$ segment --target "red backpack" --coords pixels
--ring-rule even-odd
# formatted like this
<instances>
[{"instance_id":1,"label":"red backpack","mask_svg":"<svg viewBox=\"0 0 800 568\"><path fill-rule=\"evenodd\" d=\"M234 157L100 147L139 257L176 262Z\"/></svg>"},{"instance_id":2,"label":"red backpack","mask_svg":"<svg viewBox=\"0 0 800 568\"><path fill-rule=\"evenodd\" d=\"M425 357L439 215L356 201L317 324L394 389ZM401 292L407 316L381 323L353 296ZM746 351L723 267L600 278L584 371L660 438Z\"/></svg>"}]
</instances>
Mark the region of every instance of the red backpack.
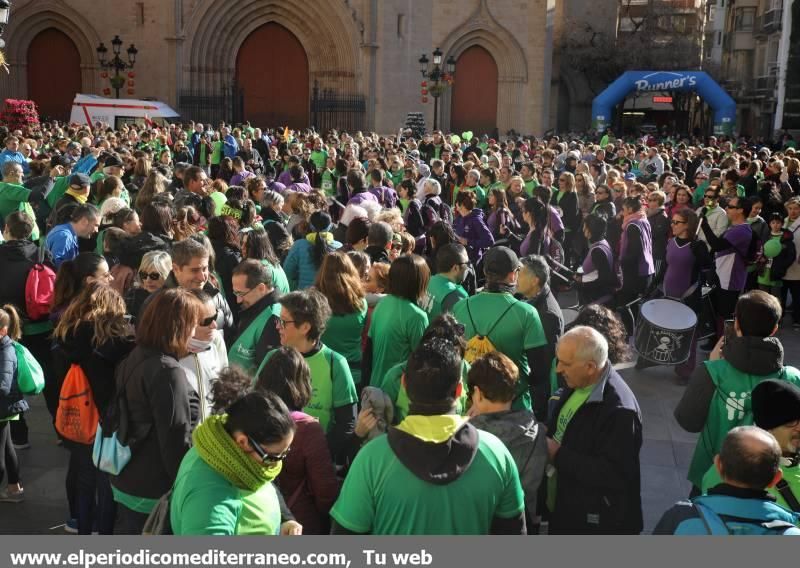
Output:
<instances>
[{"instance_id":1,"label":"red backpack","mask_svg":"<svg viewBox=\"0 0 800 568\"><path fill-rule=\"evenodd\" d=\"M44 249L40 246L38 262L30 269L27 277L25 287L25 297L26 311L29 318L33 321L37 321L46 317L50 314L52 301L54 297L56 274L51 268L43 264L44 254Z\"/></svg>"}]
</instances>

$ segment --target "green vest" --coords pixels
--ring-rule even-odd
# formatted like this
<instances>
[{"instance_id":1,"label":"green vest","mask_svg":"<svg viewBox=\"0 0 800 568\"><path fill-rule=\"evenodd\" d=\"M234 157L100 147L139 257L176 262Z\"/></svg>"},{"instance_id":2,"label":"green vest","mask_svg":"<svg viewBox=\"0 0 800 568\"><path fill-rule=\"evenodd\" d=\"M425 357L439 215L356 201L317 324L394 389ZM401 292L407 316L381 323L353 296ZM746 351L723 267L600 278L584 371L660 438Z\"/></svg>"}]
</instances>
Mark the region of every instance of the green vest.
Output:
<instances>
[{"instance_id":1,"label":"green vest","mask_svg":"<svg viewBox=\"0 0 800 568\"><path fill-rule=\"evenodd\" d=\"M428 292L432 298L432 302L429 314L429 320L431 321L442 313L442 304L445 298L450 294L459 290L463 293L459 296L465 299L468 295L461 285L456 284L440 274L431 277L428 287Z\"/></svg>"},{"instance_id":2,"label":"green vest","mask_svg":"<svg viewBox=\"0 0 800 568\"><path fill-rule=\"evenodd\" d=\"M270 317L275 316L280 317L281 304L277 303L271 305L260 313L239 336L230 349L228 355L229 364L234 364L239 366L249 374L256 370L257 366L256 355L256 346L262 335L265 327Z\"/></svg>"},{"instance_id":3,"label":"green vest","mask_svg":"<svg viewBox=\"0 0 800 568\"><path fill-rule=\"evenodd\" d=\"M713 462L713 457L720 451L723 440L729 431L737 426L754 424L751 403L751 394L756 385L767 379L787 380L800 386L800 371L788 365L778 372L770 375L752 375L738 370L725 359L704 362L715 388L705 425L699 437L689 469L688 478L697 488L701 487L703 477Z\"/></svg>"}]
</instances>

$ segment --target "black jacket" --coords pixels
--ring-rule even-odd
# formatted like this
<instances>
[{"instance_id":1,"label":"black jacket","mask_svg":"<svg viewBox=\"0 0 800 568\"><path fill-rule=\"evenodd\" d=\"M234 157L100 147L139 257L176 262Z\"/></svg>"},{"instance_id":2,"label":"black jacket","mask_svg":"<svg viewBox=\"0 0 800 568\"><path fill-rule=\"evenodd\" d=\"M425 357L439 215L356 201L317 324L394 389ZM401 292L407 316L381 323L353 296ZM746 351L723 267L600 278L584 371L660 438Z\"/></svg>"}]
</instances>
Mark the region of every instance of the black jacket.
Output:
<instances>
[{"instance_id":1,"label":"black jacket","mask_svg":"<svg viewBox=\"0 0 800 568\"><path fill-rule=\"evenodd\" d=\"M608 364L605 373L585 403L575 412L564 433L554 464L557 471L557 491L555 505L550 522L550 534L639 534L643 527L640 487L640 469L639 454L642 443L642 416L637 400L628 386L616 371ZM560 409L572 393L572 389L564 388L552 398L548 432L556 432Z\"/></svg>"},{"instance_id":2,"label":"black jacket","mask_svg":"<svg viewBox=\"0 0 800 568\"><path fill-rule=\"evenodd\" d=\"M54 340L52 353L53 373L59 384L59 390L69 369L72 364L78 364L87 376L95 403L101 416L105 414L108 405L111 401L115 391L113 378L115 369L120 362L131 352L134 346L134 337L113 339L95 347L93 343L94 325L87 322L80 324L74 333L68 334L64 341Z\"/></svg>"},{"instance_id":3,"label":"black jacket","mask_svg":"<svg viewBox=\"0 0 800 568\"><path fill-rule=\"evenodd\" d=\"M119 475L111 477L111 485L128 494L139 497L158 499L172 487L182 459L191 446L191 435L198 419L199 399L189 384L183 369L174 356L137 346L119 366L115 376L116 387L124 391L128 407L131 438L138 441L132 445L132 455L130 461Z\"/></svg>"},{"instance_id":4,"label":"black jacket","mask_svg":"<svg viewBox=\"0 0 800 568\"><path fill-rule=\"evenodd\" d=\"M652 244L652 255L654 260L664 260L666 256L666 251L667 243L671 233L670 226L670 221L665 213L663 207L646 217L651 228Z\"/></svg>"},{"instance_id":5,"label":"black jacket","mask_svg":"<svg viewBox=\"0 0 800 568\"><path fill-rule=\"evenodd\" d=\"M251 324L256 318L272 305L276 304L279 300L279 296L278 291L273 291L245 310L240 311L239 316L239 320L236 333L231 339L230 344L231 348L238 338ZM271 316L265 326L261 336L256 344L255 355L255 360L259 362L263 361L269 351L280 347L280 336L277 329L278 316Z\"/></svg>"},{"instance_id":6,"label":"black jacket","mask_svg":"<svg viewBox=\"0 0 800 568\"><path fill-rule=\"evenodd\" d=\"M12 341L7 335L0 338L0 419L7 418L21 413L27 411L29 407L19 388L18 381L18 368L17 359L14 346Z\"/></svg>"},{"instance_id":7,"label":"black jacket","mask_svg":"<svg viewBox=\"0 0 800 568\"><path fill-rule=\"evenodd\" d=\"M561 208L562 213L562 220L566 230L576 231L580 229L581 221L581 216L577 198L577 193L573 191L564 194L559 202L558 199L558 193L554 191L551 201L551 205Z\"/></svg>"},{"instance_id":8,"label":"black jacket","mask_svg":"<svg viewBox=\"0 0 800 568\"><path fill-rule=\"evenodd\" d=\"M125 295L126 309L128 315L132 316L131 322L135 325L136 322L140 316L144 305L151 293L141 287L131 287Z\"/></svg>"},{"instance_id":9,"label":"black jacket","mask_svg":"<svg viewBox=\"0 0 800 568\"><path fill-rule=\"evenodd\" d=\"M123 239L120 243L119 257L120 263L133 269L138 272L143 256L148 252L159 250L169 253L171 253L172 239L166 235L158 235L147 231L143 231L134 237Z\"/></svg>"},{"instance_id":10,"label":"black jacket","mask_svg":"<svg viewBox=\"0 0 800 568\"><path fill-rule=\"evenodd\" d=\"M28 275L33 265L37 262L39 247L29 240L12 240L0 245L0 290L0 305L11 304L15 306L22 317L26 315L25 288ZM45 249L45 263L52 263L52 257L49 251Z\"/></svg>"},{"instance_id":11,"label":"black jacket","mask_svg":"<svg viewBox=\"0 0 800 568\"><path fill-rule=\"evenodd\" d=\"M364 251L370 258L372 263L382 263L391 264L387 249L374 245L369 245Z\"/></svg>"},{"instance_id":12,"label":"black jacket","mask_svg":"<svg viewBox=\"0 0 800 568\"><path fill-rule=\"evenodd\" d=\"M238 316L238 304L232 289L232 275L234 268L242 261L241 251L227 244L215 240L211 241L215 256L215 271L220 281L219 283L225 295L226 300L235 317Z\"/></svg>"}]
</instances>

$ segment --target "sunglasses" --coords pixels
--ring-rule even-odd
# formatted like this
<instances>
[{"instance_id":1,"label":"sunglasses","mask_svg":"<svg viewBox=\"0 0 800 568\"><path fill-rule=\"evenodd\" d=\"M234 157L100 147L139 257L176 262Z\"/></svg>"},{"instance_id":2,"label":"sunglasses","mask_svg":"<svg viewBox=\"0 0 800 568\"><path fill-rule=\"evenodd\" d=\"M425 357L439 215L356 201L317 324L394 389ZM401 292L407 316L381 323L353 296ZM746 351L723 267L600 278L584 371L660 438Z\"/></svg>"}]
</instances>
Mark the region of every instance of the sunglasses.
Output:
<instances>
[{"instance_id":1,"label":"sunglasses","mask_svg":"<svg viewBox=\"0 0 800 568\"><path fill-rule=\"evenodd\" d=\"M726 204L726 209L743 209L743 207L737 205L733 205L729 204L727 206Z\"/></svg>"},{"instance_id":2,"label":"sunglasses","mask_svg":"<svg viewBox=\"0 0 800 568\"><path fill-rule=\"evenodd\" d=\"M285 460L290 452L290 448L281 454L278 455L270 454L250 436L248 436L248 440L253 450L258 456L262 463L277 463Z\"/></svg>"},{"instance_id":3,"label":"sunglasses","mask_svg":"<svg viewBox=\"0 0 800 568\"><path fill-rule=\"evenodd\" d=\"M202 327L207 327L211 325L217 320L218 315L218 311L215 311L214 314L202 320L200 320L199 325Z\"/></svg>"},{"instance_id":4,"label":"sunglasses","mask_svg":"<svg viewBox=\"0 0 800 568\"><path fill-rule=\"evenodd\" d=\"M163 277L157 272L145 272L141 271L143 272L139 272L139 276L140 280L144 281L148 280L158 281Z\"/></svg>"}]
</instances>

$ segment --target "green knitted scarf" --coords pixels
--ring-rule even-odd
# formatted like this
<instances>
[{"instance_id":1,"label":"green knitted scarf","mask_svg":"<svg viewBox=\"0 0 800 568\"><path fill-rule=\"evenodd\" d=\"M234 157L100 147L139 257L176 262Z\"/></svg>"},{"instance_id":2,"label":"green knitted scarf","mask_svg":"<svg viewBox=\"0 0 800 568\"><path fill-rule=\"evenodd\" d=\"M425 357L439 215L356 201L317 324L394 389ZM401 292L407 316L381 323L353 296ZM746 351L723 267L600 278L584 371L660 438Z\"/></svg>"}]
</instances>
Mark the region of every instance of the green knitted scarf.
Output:
<instances>
[{"instance_id":1,"label":"green knitted scarf","mask_svg":"<svg viewBox=\"0 0 800 568\"><path fill-rule=\"evenodd\" d=\"M282 461L266 467L259 464L246 454L236 443L224 427L228 415L216 415L208 418L196 428L193 434L194 445L202 459L213 469L222 475L234 485L241 489L255 491L265 484L273 480L280 472L282 468Z\"/></svg>"}]
</instances>

